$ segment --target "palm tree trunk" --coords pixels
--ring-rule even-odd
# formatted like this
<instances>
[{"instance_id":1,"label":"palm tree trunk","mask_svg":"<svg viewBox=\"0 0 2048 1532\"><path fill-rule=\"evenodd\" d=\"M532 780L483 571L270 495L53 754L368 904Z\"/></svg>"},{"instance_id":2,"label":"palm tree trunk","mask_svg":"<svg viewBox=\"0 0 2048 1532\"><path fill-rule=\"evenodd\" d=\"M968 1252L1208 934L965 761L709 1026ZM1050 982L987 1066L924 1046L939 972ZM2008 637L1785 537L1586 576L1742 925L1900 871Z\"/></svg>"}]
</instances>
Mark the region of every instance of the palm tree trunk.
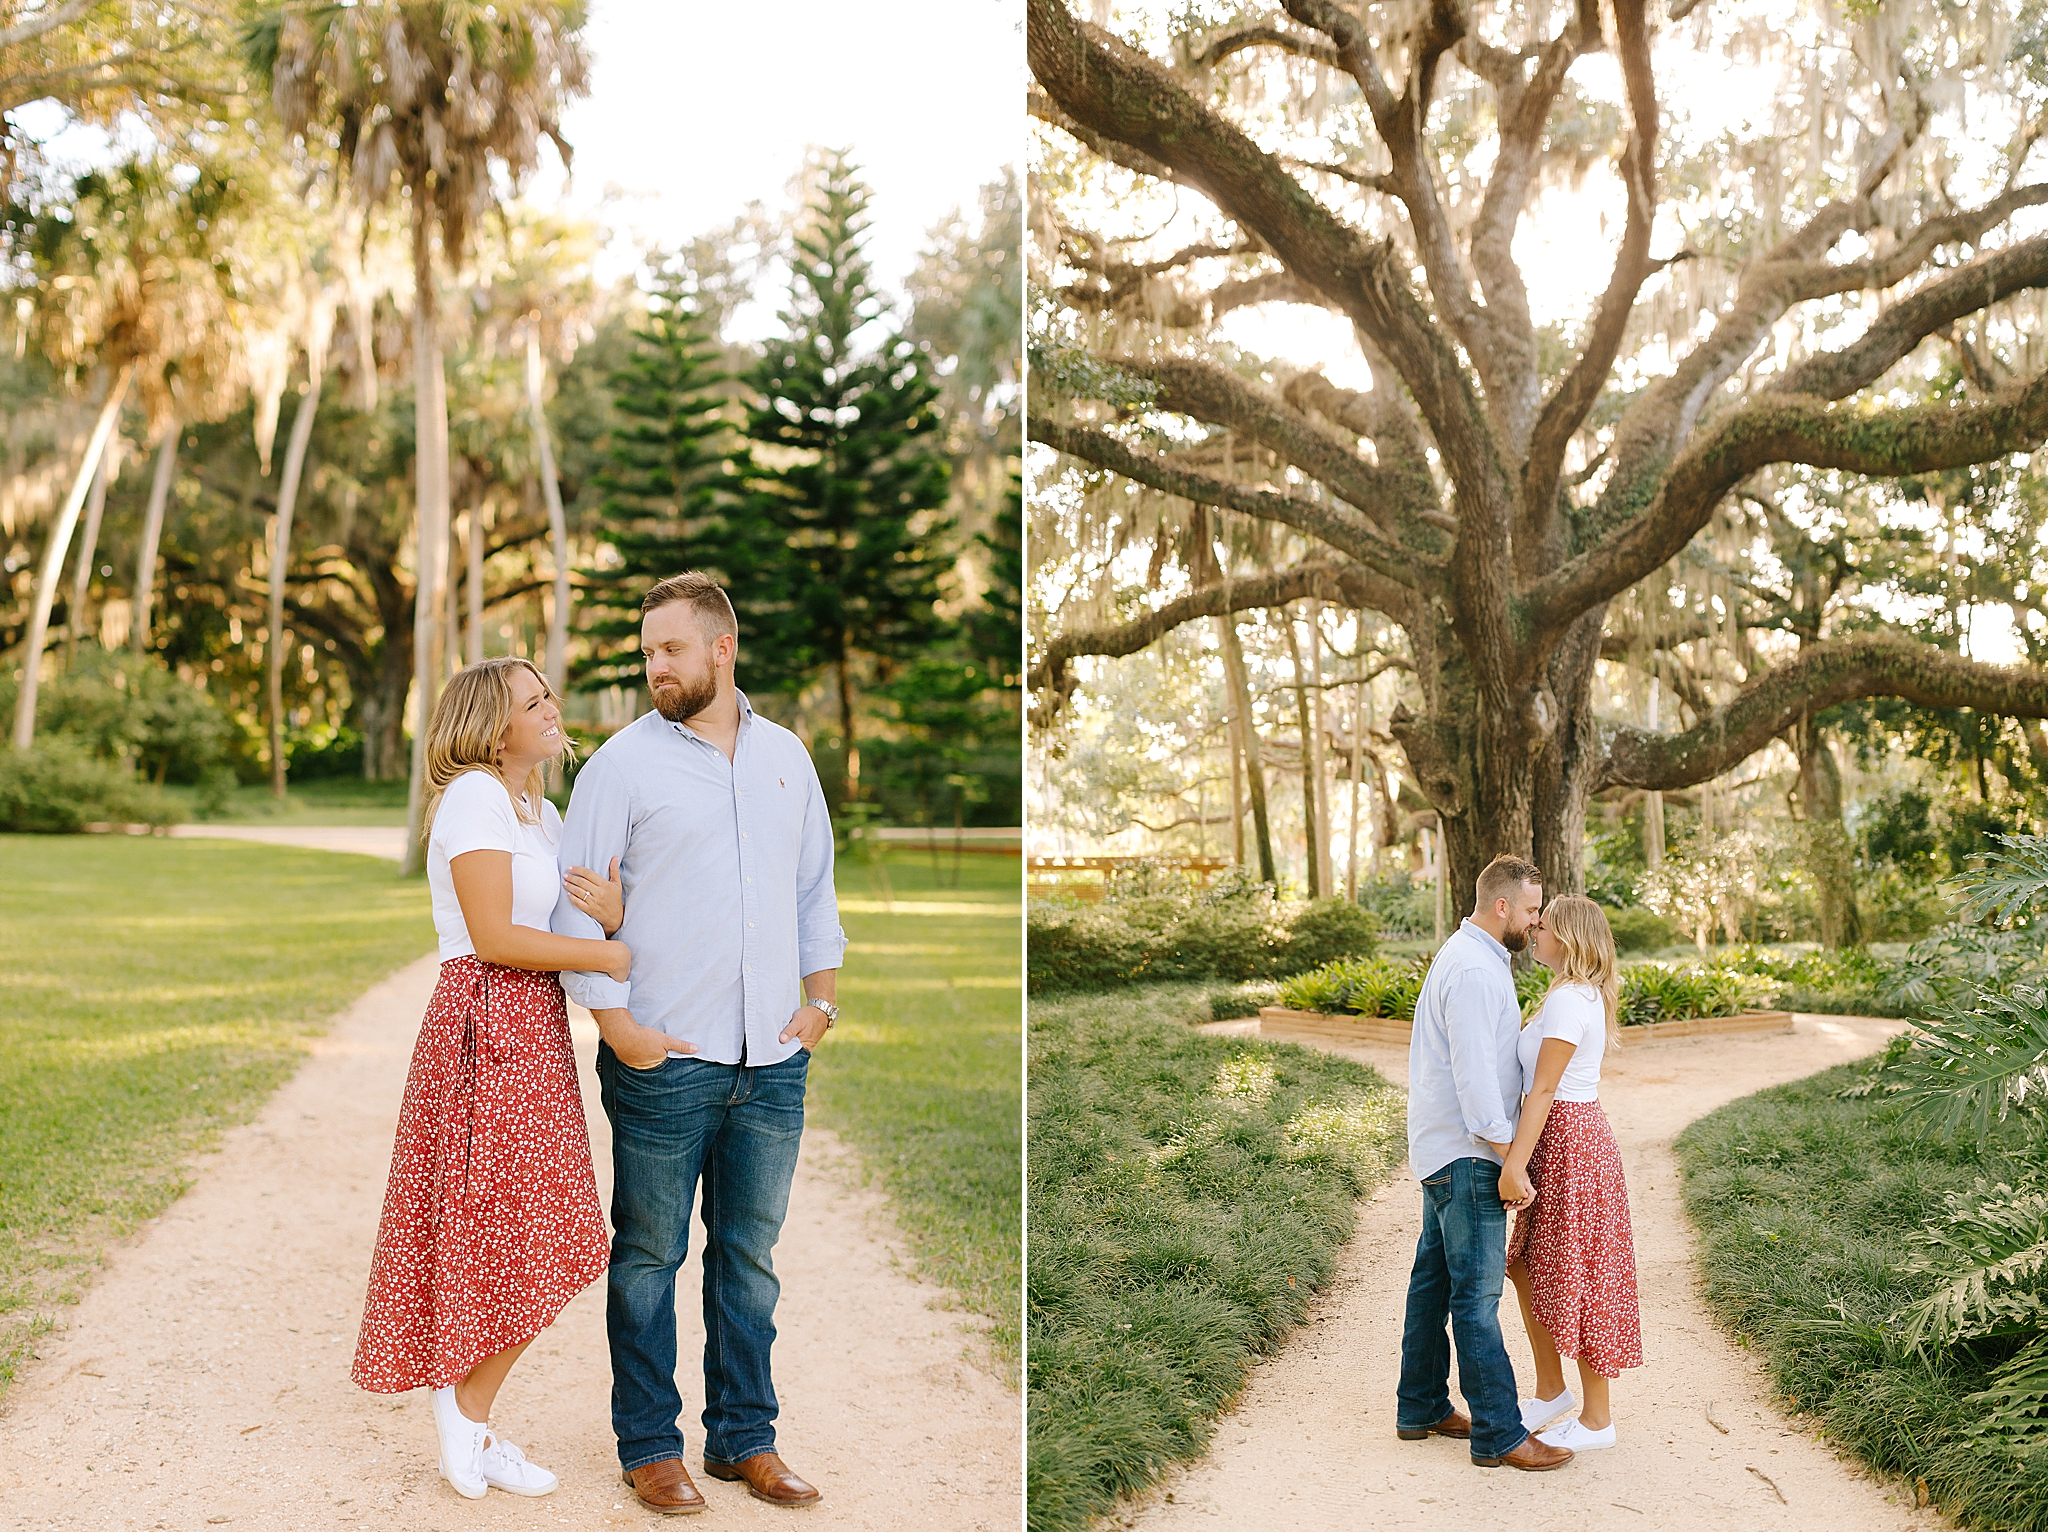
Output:
<instances>
[{"instance_id":1,"label":"palm tree trunk","mask_svg":"<svg viewBox=\"0 0 2048 1532\"><path fill-rule=\"evenodd\" d=\"M1295 684L1294 692L1302 741L1302 783L1306 840L1306 876L1308 897L1313 900L1321 897L1321 858L1317 848L1322 838L1319 828L1317 781L1320 759L1313 737L1312 711L1308 686L1309 677L1302 664L1293 616L1290 610L1283 607L1280 614Z\"/></svg>"},{"instance_id":2,"label":"palm tree trunk","mask_svg":"<svg viewBox=\"0 0 2048 1532\"><path fill-rule=\"evenodd\" d=\"M545 674L549 684L559 697L566 689L566 650L570 621L569 558L565 518L543 402L544 367L537 334L530 331L527 342L527 387L537 471L548 514L555 573L546 652Z\"/></svg>"},{"instance_id":3,"label":"palm tree trunk","mask_svg":"<svg viewBox=\"0 0 2048 1532\"><path fill-rule=\"evenodd\" d=\"M465 664L475 664L483 658L483 610L484 606L482 505L471 506L463 515L463 540L465 559Z\"/></svg>"},{"instance_id":4,"label":"palm tree trunk","mask_svg":"<svg viewBox=\"0 0 2048 1532\"><path fill-rule=\"evenodd\" d=\"M1346 883L1346 899L1352 903L1357 903L1358 847L1360 823L1364 726L1363 689L1362 685L1354 691L1353 728L1353 747L1351 761L1349 836Z\"/></svg>"},{"instance_id":5,"label":"palm tree trunk","mask_svg":"<svg viewBox=\"0 0 2048 1532\"><path fill-rule=\"evenodd\" d=\"M148 653L150 646L150 629L156 564L168 495L174 479L177 448L182 429L182 422L174 415L166 424L159 446L138 557L131 642L137 653Z\"/></svg>"},{"instance_id":6,"label":"palm tree trunk","mask_svg":"<svg viewBox=\"0 0 2048 1532\"><path fill-rule=\"evenodd\" d=\"M272 793L278 800L285 797L287 780L282 692L284 599L294 511L321 392L323 368L309 352L309 386L296 405L279 492L278 507L274 521L269 578L269 615L267 668L267 711Z\"/></svg>"},{"instance_id":7,"label":"palm tree trunk","mask_svg":"<svg viewBox=\"0 0 2048 1532\"><path fill-rule=\"evenodd\" d=\"M444 672L442 607L449 539L449 477L445 379L439 348L428 216L423 195L414 207L415 303L413 333L416 404L417 577L414 622L415 637L414 700L416 709L408 789L408 833L402 872L414 876L424 867L421 839L426 733Z\"/></svg>"},{"instance_id":8,"label":"palm tree trunk","mask_svg":"<svg viewBox=\"0 0 2048 1532\"><path fill-rule=\"evenodd\" d=\"M38 579L35 602L22 654L22 673L11 739L15 750L26 751L33 745L42 653L57 584L71 537L101 458L110 439L132 376L133 364L124 365L110 387L71 490L54 524Z\"/></svg>"},{"instance_id":9,"label":"palm tree trunk","mask_svg":"<svg viewBox=\"0 0 2048 1532\"><path fill-rule=\"evenodd\" d=\"M75 666L77 644L82 627L92 569L104 513L110 467L115 457L114 441L110 441L102 455L89 491L78 559L74 574L72 597L67 610L64 667L67 672Z\"/></svg>"},{"instance_id":10,"label":"palm tree trunk","mask_svg":"<svg viewBox=\"0 0 2048 1532\"><path fill-rule=\"evenodd\" d=\"M1271 884L1277 883L1272 845L1265 780L1258 748L1258 736L1251 710L1250 690L1241 644L1234 620L1229 617L1218 617L1227 678L1232 691L1233 709L1241 720L1246 778L1249 790L1261 881Z\"/></svg>"}]
</instances>

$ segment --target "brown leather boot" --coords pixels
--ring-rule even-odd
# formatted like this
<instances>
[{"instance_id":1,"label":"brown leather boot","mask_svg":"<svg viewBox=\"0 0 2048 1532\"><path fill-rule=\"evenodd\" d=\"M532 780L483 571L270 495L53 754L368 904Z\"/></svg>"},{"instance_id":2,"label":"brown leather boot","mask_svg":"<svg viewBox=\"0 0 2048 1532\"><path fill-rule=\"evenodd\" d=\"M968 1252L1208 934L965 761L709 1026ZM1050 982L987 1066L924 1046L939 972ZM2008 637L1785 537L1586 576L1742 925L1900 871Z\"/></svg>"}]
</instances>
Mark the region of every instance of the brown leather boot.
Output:
<instances>
[{"instance_id":1,"label":"brown leather boot","mask_svg":"<svg viewBox=\"0 0 2048 1532\"><path fill-rule=\"evenodd\" d=\"M821 1492L792 1473L775 1452L767 1451L729 1465L705 1459L703 1466L708 1475L720 1480L745 1482L754 1498L779 1506L803 1506L817 1503L822 1498Z\"/></svg>"},{"instance_id":2,"label":"brown leather boot","mask_svg":"<svg viewBox=\"0 0 2048 1532\"><path fill-rule=\"evenodd\" d=\"M684 1515L702 1512L708 1504L693 1482L681 1458L670 1458L622 1472L622 1479L645 1507L665 1515Z\"/></svg>"},{"instance_id":3,"label":"brown leather boot","mask_svg":"<svg viewBox=\"0 0 2048 1532\"><path fill-rule=\"evenodd\" d=\"M1397 1428L1397 1436L1404 1441L1424 1440L1433 1434L1456 1439L1470 1439L1470 1421L1464 1413L1454 1409L1449 1415L1435 1424L1425 1428Z\"/></svg>"},{"instance_id":4,"label":"brown leather boot","mask_svg":"<svg viewBox=\"0 0 2048 1532\"><path fill-rule=\"evenodd\" d=\"M1510 1452L1496 1457L1473 1456L1471 1460L1474 1466L1491 1468L1504 1465L1525 1471L1546 1471L1560 1467L1572 1460L1575 1454L1571 1450L1548 1446L1532 1434Z\"/></svg>"}]
</instances>

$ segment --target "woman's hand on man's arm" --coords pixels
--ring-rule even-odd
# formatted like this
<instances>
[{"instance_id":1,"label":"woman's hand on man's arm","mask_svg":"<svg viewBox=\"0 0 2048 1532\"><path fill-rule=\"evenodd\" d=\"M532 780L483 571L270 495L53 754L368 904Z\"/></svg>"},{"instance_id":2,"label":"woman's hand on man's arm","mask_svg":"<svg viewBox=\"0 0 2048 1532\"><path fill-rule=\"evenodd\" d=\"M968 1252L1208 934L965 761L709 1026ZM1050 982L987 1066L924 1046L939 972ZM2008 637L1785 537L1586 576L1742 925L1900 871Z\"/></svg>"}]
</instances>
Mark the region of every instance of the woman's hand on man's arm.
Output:
<instances>
[{"instance_id":1,"label":"woman's hand on man's arm","mask_svg":"<svg viewBox=\"0 0 2048 1532\"><path fill-rule=\"evenodd\" d=\"M481 960L528 971L551 972L570 970L603 972L623 982L630 977L631 951L622 943L565 936L512 923L513 878L510 851L479 849L462 853L449 861L451 878L473 949Z\"/></svg>"},{"instance_id":2,"label":"woman's hand on man's arm","mask_svg":"<svg viewBox=\"0 0 2048 1532\"><path fill-rule=\"evenodd\" d=\"M572 902L599 924L608 937L615 934L623 923L623 889L619 872L620 858L615 856L610 859L609 876L601 876L589 868L573 865L563 877L564 888Z\"/></svg>"}]
</instances>

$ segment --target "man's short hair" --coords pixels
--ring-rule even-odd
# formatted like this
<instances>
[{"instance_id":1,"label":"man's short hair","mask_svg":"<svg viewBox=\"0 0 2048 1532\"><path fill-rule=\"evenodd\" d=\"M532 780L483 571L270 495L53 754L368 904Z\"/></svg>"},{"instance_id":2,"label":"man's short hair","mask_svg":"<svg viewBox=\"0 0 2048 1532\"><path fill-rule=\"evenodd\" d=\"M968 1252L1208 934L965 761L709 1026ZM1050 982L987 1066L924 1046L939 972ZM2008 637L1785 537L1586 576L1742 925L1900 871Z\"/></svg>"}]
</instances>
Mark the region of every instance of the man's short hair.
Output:
<instances>
[{"instance_id":1,"label":"man's short hair","mask_svg":"<svg viewBox=\"0 0 2048 1532\"><path fill-rule=\"evenodd\" d=\"M1480 912L1489 911L1496 901L1504 898L1512 901L1523 883L1543 884L1541 869L1528 860L1509 854L1502 854L1493 859L1480 873L1477 880L1477 907Z\"/></svg>"},{"instance_id":2,"label":"man's short hair","mask_svg":"<svg viewBox=\"0 0 2048 1532\"><path fill-rule=\"evenodd\" d=\"M692 607L707 638L723 635L738 636L736 616L727 594L712 576L700 571L687 571L658 582L644 596L641 605L643 615L673 603L686 602Z\"/></svg>"}]
</instances>

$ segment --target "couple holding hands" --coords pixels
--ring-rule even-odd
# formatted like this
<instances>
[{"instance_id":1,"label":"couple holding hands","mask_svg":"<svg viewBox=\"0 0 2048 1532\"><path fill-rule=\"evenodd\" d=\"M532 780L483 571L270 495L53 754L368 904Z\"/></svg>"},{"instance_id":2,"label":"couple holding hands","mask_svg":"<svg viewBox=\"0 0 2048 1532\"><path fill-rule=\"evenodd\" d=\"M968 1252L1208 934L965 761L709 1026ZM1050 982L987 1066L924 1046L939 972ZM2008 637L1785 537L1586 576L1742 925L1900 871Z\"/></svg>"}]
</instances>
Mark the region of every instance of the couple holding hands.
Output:
<instances>
[{"instance_id":1,"label":"couple holding hands","mask_svg":"<svg viewBox=\"0 0 2048 1532\"><path fill-rule=\"evenodd\" d=\"M832 881L832 828L810 755L796 735L757 715L733 683L738 627L727 595L709 576L690 572L656 584L642 603L642 647L654 709L611 738L578 773L566 822L542 793L545 767L570 748L547 682L523 659L489 659L461 669L442 694L426 727L428 874L442 966L410 1066L352 1376L373 1393L431 1389L441 1475L463 1496L548 1494L559 1482L490 1424L498 1391L521 1354L581 1289L606 1274L613 1421L623 1479L647 1509L685 1515L707 1505L682 1463L674 1280L686 1253L693 1200L703 1189L704 1471L781 1506L820 1499L777 1455L770 1356L779 1288L772 1264L800 1146L809 1055L836 1018L836 979L845 945ZM602 1035L596 1063L613 1149L612 1237L600 1213L564 994L589 1007Z\"/></svg>"},{"instance_id":2,"label":"couple holding hands","mask_svg":"<svg viewBox=\"0 0 2048 1532\"><path fill-rule=\"evenodd\" d=\"M1622 1369L1643 1364L1627 1192L1620 1157L1597 1094L1601 1063L1609 1043L1618 1043L1618 967L1612 934L1601 906L1584 897L1561 895L1544 908L1540 870L1520 857L1500 856L1478 875L1476 909L1438 951L1416 1004L1411 1044L1408 1112L1409 1162L1423 1190L1423 1221L1407 1301L1397 1402L1397 1432L1403 1440L1468 1439L1474 1465L1539 1471L1562 1467L1578 1452L1614 1446L1609 1383ZM1514 1282L1536 1363L1537 1397L1521 1400L1501 1335L1499 1311L1506 1279ZM1523 1023L1512 978L1512 955L1526 949L1552 973L1539 1011ZM1447 1380L1454 1339L1468 1415L1451 1406ZM1575 1401L1563 1378L1563 1358L1576 1358L1583 1400Z\"/></svg>"}]
</instances>

